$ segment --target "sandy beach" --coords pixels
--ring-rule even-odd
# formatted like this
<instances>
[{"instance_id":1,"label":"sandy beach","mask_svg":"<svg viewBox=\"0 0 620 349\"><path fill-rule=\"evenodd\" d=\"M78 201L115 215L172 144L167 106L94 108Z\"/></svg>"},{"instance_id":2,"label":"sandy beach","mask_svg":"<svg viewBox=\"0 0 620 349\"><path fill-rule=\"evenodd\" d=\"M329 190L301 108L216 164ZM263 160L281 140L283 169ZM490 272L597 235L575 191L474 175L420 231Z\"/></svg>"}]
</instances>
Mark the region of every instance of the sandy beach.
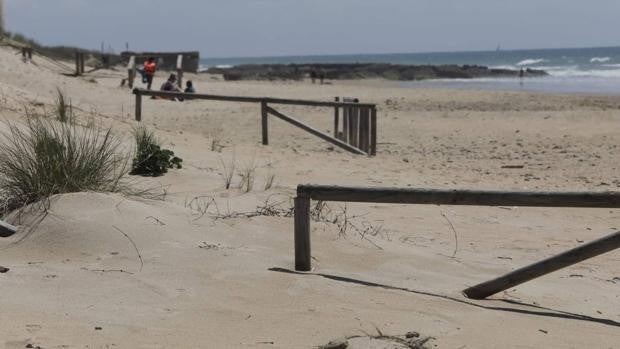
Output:
<instances>
[{"instance_id":1,"label":"sandy beach","mask_svg":"<svg viewBox=\"0 0 620 349\"><path fill-rule=\"evenodd\" d=\"M616 209L576 209L327 203L326 217L347 215L353 225L343 232L339 224L313 222L313 272L306 274L293 273L293 218L287 215L298 183L452 189L483 189L620 191L620 97L532 93L401 88L386 81L331 81L326 86L304 82L228 82L212 74L186 74L200 93L241 96L262 96L330 101L339 95L378 105L378 151L376 157L354 156L274 118L270 119L270 146L261 146L260 105L223 102L143 100L143 120L184 162L184 168L156 178L135 178L139 185L165 189L164 200L149 200L102 193L77 193L52 197L46 216L30 214L8 218L22 228L15 236L0 240L0 266L11 269L0 277L0 348L316 348L340 337L418 332L428 348L620 348L620 253L615 251L530 282L483 301L468 300L461 293L462 289L619 230L620 212ZM26 114L48 114L53 108L57 86L69 96L80 123L112 128L131 148L135 101L128 87L119 87L126 70L101 70L79 78L63 76L59 67L35 56L33 62L24 63L14 50L0 46L0 113L7 122L24 122ZM332 128L332 108L284 106L281 110L326 132ZM254 169L254 187L248 192L235 188L241 179L235 175L232 189L224 189L223 168L234 163L239 171ZM350 348L401 348L393 343L361 338L350 340ZM252 214L268 206L278 210L269 216ZM161 86L167 73L159 72L153 86Z\"/></svg>"}]
</instances>

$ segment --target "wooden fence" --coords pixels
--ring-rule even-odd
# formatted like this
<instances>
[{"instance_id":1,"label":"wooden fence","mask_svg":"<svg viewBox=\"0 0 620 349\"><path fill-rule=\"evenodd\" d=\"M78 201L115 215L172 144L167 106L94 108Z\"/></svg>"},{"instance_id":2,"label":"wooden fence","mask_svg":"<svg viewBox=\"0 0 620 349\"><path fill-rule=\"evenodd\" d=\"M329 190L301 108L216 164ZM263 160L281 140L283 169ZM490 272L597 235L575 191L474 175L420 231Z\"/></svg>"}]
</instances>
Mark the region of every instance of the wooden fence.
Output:
<instances>
[{"instance_id":1,"label":"wooden fence","mask_svg":"<svg viewBox=\"0 0 620 349\"><path fill-rule=\"evenodd\" d=\"M168 99L193 100L197 99L202 100L208 100L225 101L245 103L256 103L261 105L261 125L262 145L269 145L269 115L276 117L324 140L352 153L372 156L376 155L377 137L377 116L376 105L363 103L301 100L263 97L223 96L224 95L191 94L176 92L169 92L138 89L134 89L133 92L136 97L135 108L135 117L136 121L142 121L142 96L153 96ZM317 129L299 120L285 114L273 108L273 105L291 105L335 108L335 110L353 108L357 110L361 110L360 114L368 115L368 125L375 125L366 133L364 147L360 148L358 144L354 145L340 139L336 135L332 136Z\"/></svg>"},{"instance_id":2,"label":"wooden fence","mask_svg":"<svg viewBox=\"0 0 620 349\"><path fill-rule=\"evenodd\" d=\"M299 185L295 202L294 232L295 240L295 269L299 271L311 271L310 208L311 200L349 202L401 204L450 205L493 206L565 207L604 208L620 208L620 192L532 192L498 191L444 190L386 188L369 188ZM498 279L492 280L465 290L464 294L470 298L481 299L506 289L592 257L620 248L620 231L609 236L514 272Z\"/></svg>"}]
</instances>

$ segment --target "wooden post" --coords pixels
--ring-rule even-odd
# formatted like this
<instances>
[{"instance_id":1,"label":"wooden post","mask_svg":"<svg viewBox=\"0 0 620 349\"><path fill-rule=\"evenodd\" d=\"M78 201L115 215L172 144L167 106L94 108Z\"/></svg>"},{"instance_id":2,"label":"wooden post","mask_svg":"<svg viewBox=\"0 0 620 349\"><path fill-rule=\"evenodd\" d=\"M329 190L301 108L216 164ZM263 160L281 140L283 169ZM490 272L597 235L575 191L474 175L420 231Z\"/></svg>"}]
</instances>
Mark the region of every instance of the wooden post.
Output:
<instances>
[{"instance_id":1,"label":"wooden post","mask_svg":"<svg viewBox=\"0 0 620 349\"><path fill-rule=\"evenodd\" d=\"M299 196L295 198L294 205L295 214L294 218L295 230L294 240L295 252L295 269L298 271L311 271L311 254L310 231L310 198L305 196Z\"/></svg>"},{"instance_id":2,"label":"wooden post","mask_svg":"<svg viewBox=\"0 0 620 349\"><path fill-rule=\"evenodd\" d=\"M81 52L79 56L80 64L80 75L83 75L85 72L85 53Z\"/></svg>"},{"instance_id":3,"label":"wooden post","mask_svg":"<svg viewBox=\"0 0 620 349\"><path fill-rule=\"evenodd\" d=\"M78 51L76 51L75 56L75 66L76 76L80 76L81 74L80 52Z\"/></svg>"},{"instance_id":4,"label":"wooden post","mask_svg":"<svg viewBox=\"0 0 620 349\"><path fill-rule=\"evenodd\" d=\"M177 70L177 79L179 87L183 90L183 55L181 54L180 53L177 57L177 62L176 66Z\"/></svg>"},{"instance_id":5,"label":"wooden post","mask_svg":"<svg viewBox=\"0 0 620 349\"><path fill-rule=\"evenodd\" d=\"M129 62L127 67L128 71L128 85L130 89L134 89L133 88L136 72L136 57L134 56L130 56Z\"/></svg>"},{"instance_id":6,"label":"wooden post","mask_svg":"<svg viewBox=\"0 0 620 349\"><path fill-rule=\"evenodd\" d=\"M335 107L334 110L334 136L335 138L339 138L339 107ZM335 97L335 102L339 102L340 100L340 98L339 97Z\"/></svg>"},{"instance_id":7,"label":"wooden post","mask_svg":"<svg viewBox=\"0 0 620 349\"><path fill-rule=\"evenodd\" d=\"M134 92L136 96L135 105L135 120L139 122L141 122L142 118L142 95L138 92Z\"/></svg>"},{"instance_id":8,"label":"wooden post","mask_svg":"<svg viewBox=\"0 0 620 349\"><path fill-rule=\"evenodd\" d=\"M359 137L359 148L365 152L369 153L369 123L370 113L369 108L364 107L360 109L360 114Z\"/></svg>"},{"instance_id":9,"label":"wooden post","mask_svg":"<svg viewBox=\"0 0 620 349\"><path fill-rule=\"evenodd\" d=\"M351 107L344 107L343 110L343 124L342 141L348 143L349 139L349 119Z\"/></svg>"},{"instance_id":10,"label":"wooden post","mask_svg":"<svg viewBox=\"0 0 620 349\"><path fill-rule=\"evenodd\" d=\"M5 238L5 237L9 237L16 233L17 229L17 228L11 225L0 220L0 237Z\"/></svg>"},{"instance_id":11,"label":"wooden post","mask_svg":"<svg viewBox=\"0 0 620 349\"><path fill-rule=\"evenodd\" d=\"M539 277L583 261L611 251L620 248L620 231L600 239L586 244L552 257L517 270L496 279L488 281L467 289L462 292L470 299L484 299L492 295Z\"/></svg>"},{"instance_id":12,"label":"wooden post","mask_svg":"<svg viewBox=\"0 0 620 349\"><path fill-rule=\"evenodd\" d=\"M376 156L377 142L377 112L376 107L371 108L370 127L370 150L369 152L370 156Z\"/></svg>"},{"instance_id":13,"label":"wooden post","mask_svg":"<svg viewBox=\"0 0 620 349\"><path fill-rule=\"evenodd\" d=\"M268 145L269 143L268 128L268 106L266 101L262 101L261 104L261 113L262 135L262 144L264 145Z\"/></svg>"},{"instance_id":14,"label":"wooden post","mask_svg":"<svg viewBox=\"0 0 620 349\"><path fill-rule=\"evenodd\" d=\"M350 144L355 147L359 147L359 125L360 109L356 107L354 107L352 111L351 124L350 122L351 133Z\"/></svg>"}]
</instances>

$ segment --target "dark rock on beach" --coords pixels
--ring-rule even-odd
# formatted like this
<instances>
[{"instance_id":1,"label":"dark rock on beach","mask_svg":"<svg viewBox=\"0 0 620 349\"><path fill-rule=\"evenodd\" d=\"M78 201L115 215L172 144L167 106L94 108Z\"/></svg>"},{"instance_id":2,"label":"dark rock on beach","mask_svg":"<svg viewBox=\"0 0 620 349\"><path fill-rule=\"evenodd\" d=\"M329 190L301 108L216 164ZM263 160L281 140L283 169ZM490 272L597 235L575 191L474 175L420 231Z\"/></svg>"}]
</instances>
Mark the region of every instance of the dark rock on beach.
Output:
<instances>
[{"instance_id":1,"label":"dark rock on beach","mask_svg":"<svg viewBox=\"0 0 620 349\"><path fill-rule=\"evenodd\" d=\"M230 68L209 68L206 73L222 74L225 80L231 81L242 80L301 80L310 76L313 71L317 75L322 75L329 80L382 79L405 81L436 79L467 79L491 77L519 77L519 70L497 69L474 65L401 65L368 63L370 64L357 63L355 64L315 64L241 65ZM543 70L526 69L525 77L549 75Z\"/></svg>"}]
</instances>

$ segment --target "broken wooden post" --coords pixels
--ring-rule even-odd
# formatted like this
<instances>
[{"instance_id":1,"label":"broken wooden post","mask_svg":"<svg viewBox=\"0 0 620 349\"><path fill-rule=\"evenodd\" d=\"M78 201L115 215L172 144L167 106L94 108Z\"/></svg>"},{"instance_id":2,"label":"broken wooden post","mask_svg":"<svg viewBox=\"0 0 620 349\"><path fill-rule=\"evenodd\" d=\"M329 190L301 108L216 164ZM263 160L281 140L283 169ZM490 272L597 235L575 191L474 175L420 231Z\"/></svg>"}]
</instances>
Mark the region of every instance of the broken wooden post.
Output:
<instances>
[{"instance_id":1,"label":"broken wooden post","mask_svg":"<svg viewBox=\"0 0 620 349\"><path fill-rule=\"evenodd\" d=\"M351 108L347 106L343 108L343 130L341 140L348 143L349 137L348 139L349 131L349 120L350 112Z\"/></svg>"},{"instance_id":2,"label":"broken wooden post","mask_svg":"<svg viewBox=\"0 0 620 349\"><path fill-rule=\"evenodd\" d=\"M372 156L376 156L377 142L377 111L376 107L372 107L371 109L370 124L370 148L369 155Z\"/></svg>"},{"instance_id":3,"label":"broken wooden post","mask_svg":"<svg viewBox=\"0 0 620 349\"><path fill-rule=\"evenodd\" d=\"M335 107L334 108L334 137L340 139L339 134L339 107L337 106ZM335 97L335 102L339 102L340 100L340 98L339 97Z\"/></svg>"},{"instance_id":4,"label":"broken wooden post","mask_svg":"<svg viewBox=\"0 0 620 349\"><path fill-rule=\"evenodd\" d=\"M183 90L183 55L181 54L180 53L177 57L176 70L177 68L177 79L179 87Z\"/></svg>"},{"instance_id":5,"label":"broken wooden post","mask_svg":"<svg viewBox=\"0 0 620 349\"><path fill-rule=\"evenodd\" d=\"M514 271L496 279L485 282L467 289L463 291L464 295L472 299L484 299L490 296L539 277L583 261L611 251L620 248L620 231L600 239L586 244L544 260Z\"/></svg>"},{"instance_id":6,"label":"broken wooden post","mask_svg":"<svg viewBox=\"0 0 620 349\"><path fill-rule=\"evenodd\" d=\"M4 222L5 221L0 220L0 237L9 237L16 233L17 229L15 226L9 224Z\"/></svg>"},{"instance_id":7,"label":"broken wooden post","mask_svg":"<svg viewBox=\"0 0 620 349\"><path fill-rule=\"evenodd\" d=\"M311 254L310 231L310 198L306 196L299 196L294 199L294 211L295 213L294 218L295 232L294 236L295 258L295 270L300 271L311 271Z\"/></svg>"},{"instance_id":8,"label":"broken wooden post","mask_svg":"<svg viewBox=\"0 0 620 349\"><path fill-rule=\"evenodd\" d=\"M359 127L359 141L358 148L369 154L369 125L370 113L369 108L364 107L360 108Z\"/></svg>"},{"instance_id":9,"label":"broken wooden post","mask_svg":"<svg viewBox=\"0 0 620 349\"><path fill-rule=\"evenodd\" d=\"M142 117L142 96L140 92L138 91L134 91L136 97L135 104L135 120L139 122L141 121Z\"/></svg>"},{"instance_id":10,"label":"broken wooden post","mask_svg":"<svg viewBox=\"0 0 620 349\"><path fill-rule=\"evenodd\" d=\"M268 145L269 143L268 130L268 107L267 102L263 100L262 102L261 100L261 115L262 137L262 144L264 145Z\"/></svg>"}]
</instances>

